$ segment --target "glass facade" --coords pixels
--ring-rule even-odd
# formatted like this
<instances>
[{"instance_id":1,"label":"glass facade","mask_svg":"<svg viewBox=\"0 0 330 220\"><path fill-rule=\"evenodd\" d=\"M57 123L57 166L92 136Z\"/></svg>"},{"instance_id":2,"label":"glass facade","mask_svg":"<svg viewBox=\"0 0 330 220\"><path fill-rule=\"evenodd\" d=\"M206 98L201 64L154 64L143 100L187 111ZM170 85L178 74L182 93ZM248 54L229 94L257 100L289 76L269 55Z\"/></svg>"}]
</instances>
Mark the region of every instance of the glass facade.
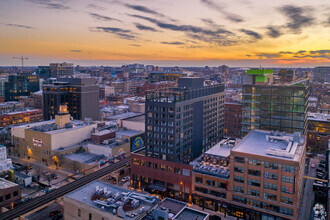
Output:
<instances>
[{"instance_id":1,"label":"glass facade","mask_svg":"<svg viewBox=\"0 0 330 220\"><path fill-rule=\"evenodd\" d=\"M308 107L309 85L309 81L307 80L302 83L289 86L253 85L243 85L243 95L242 102L243 100L242 115L242 134L243 136L253 129L275 130L284 131L289 133L298 132L305 133L306 123L306 112Z\"/></svg>"}]
</instances>

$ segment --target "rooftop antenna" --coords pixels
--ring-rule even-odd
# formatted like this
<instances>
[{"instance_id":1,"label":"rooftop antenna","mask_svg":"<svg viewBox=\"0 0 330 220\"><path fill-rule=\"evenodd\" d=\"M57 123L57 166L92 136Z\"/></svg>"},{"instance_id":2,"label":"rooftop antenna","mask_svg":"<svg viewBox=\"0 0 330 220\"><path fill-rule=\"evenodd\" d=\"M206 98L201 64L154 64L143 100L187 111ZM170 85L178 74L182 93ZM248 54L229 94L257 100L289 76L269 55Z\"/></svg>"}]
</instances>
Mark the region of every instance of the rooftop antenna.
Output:
<instances>
[{"instance_id":1,"label":"rooftop antenna","mask_svg":"<svg viewBox=\"0 0 330 220\"><path fill-rule=\"evenodd\" d=\"M20 59L22 63L22 66L21 73L23 73L24 61L25 60L29 59L26 57L20 56L22 57L13 57L13 59Z\"/></svg>"}]
</instances>

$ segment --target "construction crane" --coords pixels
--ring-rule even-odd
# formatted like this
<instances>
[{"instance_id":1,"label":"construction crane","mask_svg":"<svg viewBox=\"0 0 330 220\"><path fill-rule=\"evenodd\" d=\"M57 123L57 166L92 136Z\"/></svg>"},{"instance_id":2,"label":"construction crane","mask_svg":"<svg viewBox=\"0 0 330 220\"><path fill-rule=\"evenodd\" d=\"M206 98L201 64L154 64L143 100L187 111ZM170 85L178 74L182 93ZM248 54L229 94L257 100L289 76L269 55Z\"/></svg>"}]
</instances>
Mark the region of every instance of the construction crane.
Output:
<instances>
[{"instance_id":1,"label":"construction crane","mask_svg":"<svg viewBox=\"0 0 330 220\"><path fill-rule=\"evenodd\" d=\"M22 57L13 57L13 59L20 59L22 63L22 67L21 71L23 74L24 60L25 60L29 59L26 57L20 56Z\"/></svg>"}]
</instances>

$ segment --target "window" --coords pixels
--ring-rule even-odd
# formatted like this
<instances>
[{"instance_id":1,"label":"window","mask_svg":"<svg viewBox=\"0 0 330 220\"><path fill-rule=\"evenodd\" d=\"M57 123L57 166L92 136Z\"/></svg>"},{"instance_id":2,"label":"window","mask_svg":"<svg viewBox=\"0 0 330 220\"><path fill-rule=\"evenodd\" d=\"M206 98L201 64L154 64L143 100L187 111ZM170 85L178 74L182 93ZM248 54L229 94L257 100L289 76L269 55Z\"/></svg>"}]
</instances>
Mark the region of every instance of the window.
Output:
<instances>
[{"instance_id":1,"label":"window","mask_svg":"<svg viewBox=\"0 0 330 220\"><path fill-rule=\"evenodd\" d=\"M292 205L293 203L292 199L290 198L285 197L281 196L281 202L284 203Z\"/></svg>"},{"instance_id":2,"label":"window","mask_svg":"<svg viewBox=\"0 0 330 220\"><path fill-rule=\"evenodd\" d=\"M7 201L8 200L11 198L11 194L7 194L5 197Z\"/></svg>"},{"instance_id":3,"label":"window","mask_svg":"<svg viewBox=\"0 0 330 220\"><path fill-rule=\"evenodd\" d=\"M265 191L264 195L264 199L272 200L276 201L277 200L277 196L273 194L267 193Z\"/></svg>"},{"instance_id":4,"label":"window","mask_svg":"<svg viewBox=\"0 0 330 220\"><path fill-rule=\"evenodd\" d=\"M289 194L293 194L293 191L291 187L283 186L281 186L281 192L288 193Z\"/></svg>"},{"instance_id":5,"label":"window","mask_svg":"<svg viewBox=\"0 0 330 220\"><path fill-rule=\"evenodd\" d=\"M294 177L283 175L282 176L282 182L294 183Z\"/></svg>"},{"instance_id":6,"label":"window","mask_svg":"<svg viewBox=\"0 0 330 220\"><path fill-rule=\"evenodd\" d=\"M248 169L248 174L251 175L256 176L260 176L261 174L261 172L257 170L254 170Z\"/></svg>"},{"instance_id":7,"label":"window","mask_svg":"<svg viewBox=\"0 0 330 220\"><path fill-rule=\"evenodd\" d=\"M215 181L213 180L206 180L206 184L210 186L215 186Z\"/></svg>"},{"instance_id":8,"label":"window","mask_svg":"<svg viewBox=\"0 0 330 220\"><path fill-rule=\"evenodd\" d=\"M3 202L3 196L0 196L0 203Z\"/></svg>"},{"instance_id":9,"label":"window","mask_svg":"<svg viewBox=\"0 0 330 220\"><path fill-rule=\"evenodd\" d=\"M245 201L244 197L233 195L233 201L240 202L238 203L243 203L244 205Z\"/></svg>"},{"instance_id":10,"label":"window","mask_svg":"<svg viewBox=\"0 0 330 220\"><path fill-rule=\"evenodd\" d=\"M248 185L257 186L255 187L260 187L260 181L251 179L248 179Z\"/></svg>"},{"instance_id":11,"label":"window","mask_svg":"<svg viewBox=\"0 0 330 220\"><path fill-rule=\"evenodd\" d=\"M286 215L293 216L293 210L291 209L286 208L282 207L281 206L279 212Z\"/></svg>"},{"instance_id":12,"label":"window","mask_svg":"<svg viewBox=\"0 0 330 220\"><path fill-rule=\"evenodd\" d=\"M18 195L18 191L17 190L13 192L13 197L19 196Z\"/></svg>"},{"instance_id":13,"label":"window","mask_svg":"<svg viewBox=\"0 0 330 220\"><path fill-rule=\"evenodd\" d=\"M249 159L248 162L249 165L257 166L261 166L261 162L262 161L258 160Z\"/></svg>"},{"instance_id":14,"label":"window","mask_svg":"<svg viewBox=\"0 0 330 220\"><path fill-rule=\"evenodd\" d=\"M154 169L158 169L158 164L156 163L154 163Z\"/></svg>"},{"instance_id":15,"label":"window","mask_svg":"<svg viewBox=\"0 0 330 220\"><path fill-rule=\"evenodd\" d=\"M82 210L78 209L78 217L81 217L81 211Z\"/></svg>"},{"instance_id":16,"label":"window","mask_svg":"<svg viewBox=\"0 0 330 220\"><path fill-rule=\"evenodd\" d=\"M195 182L198 183L203 184L203 178L199 177L195 177Z\"/></svg>"},{"instance_id":17,"label":"window","mask_svg":"<svg viewBox=\"0 0 330 220\"><path fill-rule=\"evenodd\" d=\"M174 171L175 174L180 174L180 168L176 168L175 166Z\"/></svg>"},{"instance_id":18,"label":"window","mask_svg":"<svg viewBox=\"0 0 330 220\"><path fill-rule=\"evenodd\" d=\"M143 160L141 160L141 166L145 166L145 161Z\"/></svg>"},{"instance_id":19,"label":"window","mask_svg":"<svg viewBox=\"0 0 330 220\"><path fill-rule=\"evenodd\" d=\"M182 169L182 174L185 176L190 176L190 171L185 169Z\"/></svg>"},{"instance_id":20,"label":"window","mask_svg":"<svg viewBox=\"0 0 330 220\"><path fill-rule=\"evenodd\" d=\"M243 173L244 173L244 167L240 167L236 166L234 168L234 172Z\"/></svg>"},{"instance_id":21,"label":"window","mask_svg":"<svg viewBox=\"0 0 330 220\"><path fill-rule=\"evenodd\" d=\"M264 177L268 179L270 179L277 180L278 176L276 173L264 172Z\"/></svg>"},{"instance_id":22,"label":"window","mask_svg":"<svg viewBox=\"0 0 330 220\"><path fill-rule=\"evenodd\" d=\"M244 163L245 162L244 158L240 157L235 157L234 161L238 163Z\"/></svg>"},{"instance_id":23,"label":"window","mask_svg":"<svg viewBox=\"0 0 330 220\"><path fill-rule=\"evenodd\" d=\"M248 195L259 197L260 195L260 191L251 189L248 189Z\"/></svg>"},{"instance_id":24,"label":"window","mask_svg":"<svg viewBox=\"0 0 330 220\"><path fill-rule=\"evenodd\" d=\"M148 161L147 166L151 168L152 166L152 162Z\"/></svg>"},{"instance_id":25,"label":"window","mask_svg":"<svg viewBox=\"0 0 330 220\"><path fill-rule=\"evenodd\" d=\"M163 171L167 170L166 169L166 165L164 164L160 164L160 169Z\"/></svg>"},{"instance_id":26,"label":"window","mask_svg":"<svg viewBox=\"0 0 330 220\"><path fill-rule=\"evenodd\" d=\"M172 166L168 166L168 172L173 172L173 167Z\"/></svg>"},{"instance_id":27,"label":"window","mask_svg":"<svg viewBox=\"0 0 330 220\"><path fill-rule=\"evenodd\" d=\"M140 165L140 159L134 158L133 160L133 164L136 165Z\"/></svg>"},{"instance_id":28,"label":"window","mask_svg":"<svg viewBox=\"0 0 330 220\"><path fill-rule=\"evenodd\" d=\"M92 220L92 213L89 213L89 220Z\"/></svg>"},{"instance_id":29,"label":"window","mask_svg":"<svg viewBox=\"0 0 330 220\"><path fill-rule=\"evenodd\" d=\"M283 172L287 172L294 173L294 166L284 165L282 165L282 170Z\"/></svg>"},{"instance_id":30,"label":"window","mask_svg":"<svg viewBox=\"0 0 330 220\"><path fill-rule=\"evenodd\" d=\"M276 192L277 188L277 184L267 183L269 182L264 182L264 188L266 189L275 190Z\"/></svg>"},{"instance_id":31,"label":"window","mask_svg":"<svg viewBox=\"0 0 330 220\"><path fill-rule=\"evenodd\" d=\"M235 182L244 183L244 177L234 176L234 180Z\"/></svg>"},{"instance_id":32,"label":"window","mask_svg":"<svg viewBox=\"0 0 330 220\"><path fill-rule=\"evenodd\" d=\"M218 182L218 186L217 184L218 188L226 189L226 183Z\"/></svg>"},{"instance_id":33,"label":"window","mask_svg":"<svg viewBox=\"0 0 330 220\"><path fill-rule=\"evenodd\" d=\"M249 205L257 207L261 207L261 203L258 201L250 199L246 199L246 204Z\"/></svg>"},{"instance_id":34,"label":"window","mask_svg":"<svg viewBox=\"0 0 330 220\"><path fill-rule=\"evenodd\" d=\"M244 188L239 186L234 186L234 190L235 192L244 193Z\"/></svg>"}]
</instances>

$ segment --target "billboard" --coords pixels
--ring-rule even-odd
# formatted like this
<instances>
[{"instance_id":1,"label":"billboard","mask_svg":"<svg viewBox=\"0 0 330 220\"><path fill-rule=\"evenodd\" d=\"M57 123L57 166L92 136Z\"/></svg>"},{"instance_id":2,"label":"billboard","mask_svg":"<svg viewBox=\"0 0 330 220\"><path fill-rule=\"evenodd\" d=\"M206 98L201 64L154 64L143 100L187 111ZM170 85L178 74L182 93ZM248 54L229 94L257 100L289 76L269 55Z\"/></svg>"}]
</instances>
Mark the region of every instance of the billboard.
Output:
<instances>
[{"instance_id":1,"label":"billboard","mask_svg":"<svg viewBox=\"0 0 330 220\"><path fill-rule=\"evenodd\" d=\"M41 147L42 145L42 139L37 138L33 138L33 146Z\"/></svg>"}]
</instances>

